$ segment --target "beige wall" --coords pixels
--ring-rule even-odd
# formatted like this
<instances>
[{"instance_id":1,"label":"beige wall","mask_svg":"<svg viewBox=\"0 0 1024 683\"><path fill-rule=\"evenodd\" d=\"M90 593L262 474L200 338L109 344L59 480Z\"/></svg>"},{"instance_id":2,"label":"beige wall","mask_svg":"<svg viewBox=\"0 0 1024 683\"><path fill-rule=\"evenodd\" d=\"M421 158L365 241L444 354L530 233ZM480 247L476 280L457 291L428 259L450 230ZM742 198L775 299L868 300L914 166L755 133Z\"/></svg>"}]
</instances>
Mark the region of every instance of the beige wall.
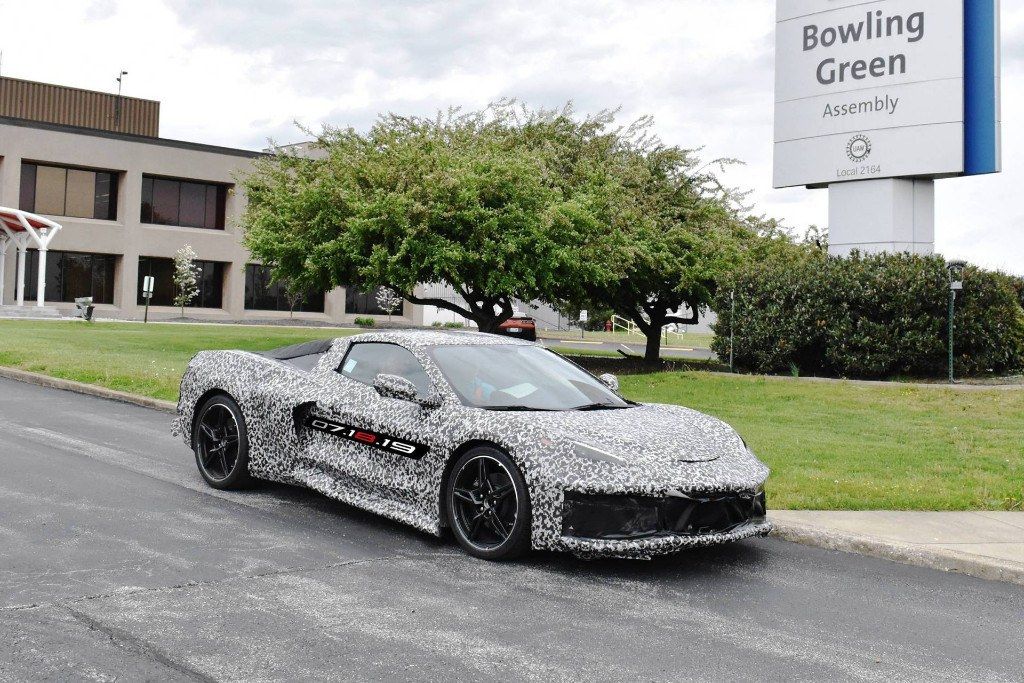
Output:
<instances>
[{"instance_id":1,"label":"beige wall","mask_svg":"<svg viewBox=\"0 0 1024 683\"><path fill-rule=\"evenodd\" d=\"M245 264L252 261L241 243L242 234L238 222L246 201L241 188L235 185L237 176L251 167L252 157L222 149L185 149L140 139L124 139L0 123L0 206L19 207L21 164L23 160L120 171L117 221L51 216L63 226L49 246L53 250L119 254L113 305L98 306L100 316L139 320L144 312L137 304L138 256L170 257L187 242L192 245L200 259L225 262L223 309L187 309L186 314L195 318L244 319L265 319L288 318L288 312L244 310ZM142 174L146 174L232 184L226 203L226 227L225 231L145 224L140 221ZM345 290L339 288L326 294L324 313L295 313L296 318L348 323L356 316L344 314ZM4 304L13 304L15 296L16 249L9 247L5 270ZM421 323L423 312L407 303L402 317L395 316L396 321ZM177 317L179 310L168 307L151 307L150 319ZM52 303L60 309L74 308L73 304Z\"/></svg>"}]
</instances>

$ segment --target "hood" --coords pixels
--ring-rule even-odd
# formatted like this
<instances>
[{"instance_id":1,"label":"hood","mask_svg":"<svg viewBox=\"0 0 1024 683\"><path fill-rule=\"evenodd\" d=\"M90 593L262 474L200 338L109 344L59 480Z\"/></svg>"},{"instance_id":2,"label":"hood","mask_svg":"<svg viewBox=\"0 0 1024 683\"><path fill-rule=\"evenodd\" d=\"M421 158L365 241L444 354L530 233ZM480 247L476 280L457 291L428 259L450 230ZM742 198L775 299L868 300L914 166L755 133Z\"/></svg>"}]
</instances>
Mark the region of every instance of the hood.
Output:
<instances>
[{"instance_id":1,"label":"hood","mask_svg":"<svg viewBox=\"0 0 1024 683\"><path fill-rule=\"evenodd\" d=\"M745 451L743 442L733 428L718 419L696 411L676 406L644 404L626 409L601 410L557 413L557 418L552 415L544 415L539 421L548 423L552 434L571 441L577 441L600 449L629 463L680 462L708 462L727 454Z\"/></svg>"}]
</instances>

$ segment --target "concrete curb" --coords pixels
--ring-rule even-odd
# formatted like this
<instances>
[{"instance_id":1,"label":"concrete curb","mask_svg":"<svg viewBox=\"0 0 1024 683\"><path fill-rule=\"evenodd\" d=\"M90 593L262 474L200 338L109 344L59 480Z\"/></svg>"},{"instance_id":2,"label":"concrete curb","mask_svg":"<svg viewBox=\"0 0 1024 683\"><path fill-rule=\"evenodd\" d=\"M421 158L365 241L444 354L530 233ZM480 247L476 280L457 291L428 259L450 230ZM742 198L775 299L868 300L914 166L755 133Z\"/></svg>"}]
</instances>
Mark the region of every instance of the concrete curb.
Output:
<instances>
[{"instance_id":1,"label":"concrete curb","mask_svg":"<svg viewBox=\"0 0 1024 683\"><path fill-rule=\"evenodd\" d=\"M897 389L913 388L918 389L942 389L954 391L1017 391L1024 390L1024 383L989 384L971 383L967 381L951 384L944 382L908 382L877 380L866 380L805 376L796 377L780 375L766 375L734 373L715 371L705 371L709 374L727 377L761 379L770 381L793 382L808 382L842 384L854 386L892 388Z\"/></svg>"},{"instance_id":2,"label":"concrete curb","mask_svg":"<svg viewBox=\"0 0 1024 683\"><path fill-rule=\"evenodd\" d=\"M176 403L142 396L97 386L7 367L0 367L0 377L46 387L69 391L136 405L169 413L176 413L177 408Z\"/></svg>"},{"instance_id":3,"label":"concrete curb","mask_svg":"<svg viewBox=\"0 0 1024 683\"><path fill-rule=\"evenodd\" d=\"M978 578L1024 585L1024 569L1021 565L992 558L984 558L949 549L937 550L920 545L896 542L848 533L822 529L814 526L773 519L774 528L771 536L794 543L875 557L900 563L959 573Z\"/></svg>"}]
</instances>

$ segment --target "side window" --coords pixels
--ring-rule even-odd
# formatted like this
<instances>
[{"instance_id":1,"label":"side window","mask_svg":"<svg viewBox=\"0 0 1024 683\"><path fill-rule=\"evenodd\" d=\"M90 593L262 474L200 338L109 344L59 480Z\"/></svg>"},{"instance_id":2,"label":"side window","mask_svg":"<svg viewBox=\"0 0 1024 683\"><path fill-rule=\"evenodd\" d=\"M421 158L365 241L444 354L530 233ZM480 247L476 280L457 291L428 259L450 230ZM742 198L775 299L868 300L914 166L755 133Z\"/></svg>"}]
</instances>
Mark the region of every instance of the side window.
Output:
<instances>
[{"instance_id":1,"label":"side window","mask_svg":"<svg viewBox=\"0 0 1024 683\"><path fill-rule=\"evenodd\" d=\"M394 344L369 342L354 343L346 354L339 371L342 375L365 384L372 385L378 374L391 374L406 378L415 384L420 395L427 396L431 387L431 382L421 364L410 351Z\"/></svg>"}]
</instances>

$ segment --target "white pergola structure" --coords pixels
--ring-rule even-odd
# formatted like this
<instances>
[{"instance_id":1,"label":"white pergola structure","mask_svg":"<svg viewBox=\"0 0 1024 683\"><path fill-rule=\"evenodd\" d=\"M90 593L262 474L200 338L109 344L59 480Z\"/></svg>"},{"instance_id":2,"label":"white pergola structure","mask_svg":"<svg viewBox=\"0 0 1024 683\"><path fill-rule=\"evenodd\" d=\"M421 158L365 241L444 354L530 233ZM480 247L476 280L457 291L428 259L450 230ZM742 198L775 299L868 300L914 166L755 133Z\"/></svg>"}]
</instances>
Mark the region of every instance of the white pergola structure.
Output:
<instances>
[{"instance_id":1,"label":"white pergola structure","mask_svg":"<svg viewBox=\"0 0 1024 683\"><path fill-rule=\"evenodd\" d=\"M17 209L0 207L0 304L3 300L5 277L4 269L8 248L12 245L18 248L17 271L17 306L24 306L26 263L26 254L31 243L39 250L37 288L37 307L44 307L45 293L46 260L48 245L63 226L42 216Z\"/></svg>"}]
</instances>

